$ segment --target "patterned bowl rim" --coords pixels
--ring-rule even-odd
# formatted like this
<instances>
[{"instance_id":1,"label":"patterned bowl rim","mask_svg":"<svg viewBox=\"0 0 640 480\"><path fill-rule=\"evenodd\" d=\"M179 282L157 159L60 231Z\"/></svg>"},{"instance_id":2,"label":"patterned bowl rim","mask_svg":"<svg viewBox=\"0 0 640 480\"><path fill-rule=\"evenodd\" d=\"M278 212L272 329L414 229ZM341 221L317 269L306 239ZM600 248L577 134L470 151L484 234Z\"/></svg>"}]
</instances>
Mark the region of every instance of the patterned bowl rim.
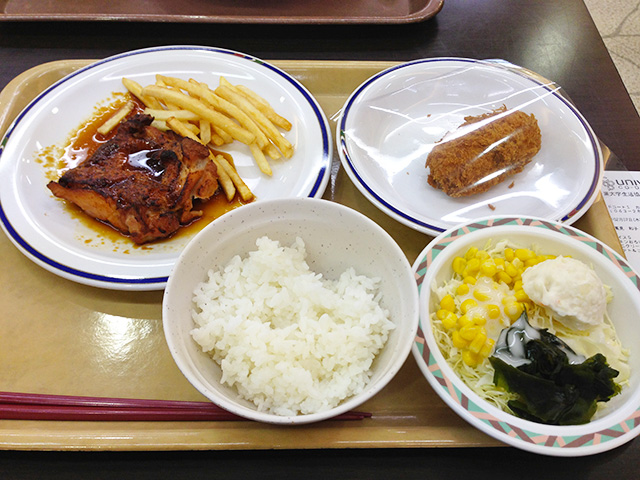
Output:
<instances>
[{"instance_id":1,"label":"patterned bowl rim","mask_svg":"<svg viewBox=\"0 0 640 480\"><path fill-rule=\"evenodd\" d=\"M594 454L612 449L629 441L640 433L640 405L636 406L630 415L612 425L586 433L563 435L553 435L537 431L549 426L521 420L509 414L504 414L480 398L465 385L459 389L460 380L445 373L432 352L421 325L416 335L412 351L420 369L439 396L458 414L475 427L495 438L518 448L532 452L558 456L578 456ZM420 292L428 269L443 250L454 241L472 232L492 227L509 226L518 226L544 229L566 235L592 248L609 260L633 283L635 289L640 290L640 278L626 260L594 237L567 225L533 217L489 217L449 229L434 239L419 255L413 266L416 281ZM525 423L528 427L524 428L513 423ZM444 369L451 372L447 365Z\"/></svg>"}]
</instances>

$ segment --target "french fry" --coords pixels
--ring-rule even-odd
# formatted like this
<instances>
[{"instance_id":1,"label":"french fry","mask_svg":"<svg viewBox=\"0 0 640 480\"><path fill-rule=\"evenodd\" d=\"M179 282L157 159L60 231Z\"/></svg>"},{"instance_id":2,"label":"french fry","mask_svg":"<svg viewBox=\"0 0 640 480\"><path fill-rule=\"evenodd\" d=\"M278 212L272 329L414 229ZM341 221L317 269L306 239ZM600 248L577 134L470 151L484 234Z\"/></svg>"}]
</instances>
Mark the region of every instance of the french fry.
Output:
<instances>
[{"instance_id":1,"label":"french fry","mask_svg":"<svg viewBox=\"0 0 640 480\"><path fill-rule=\"evenodd\" d=\"M124 106L123 106L97 129L97 132L103 135L107 134L114 128L133 110L134 106L133 102L129 100Z\"/></svg>"},{"instance_id":2,"label":"french fry","mask_svg":"<svg viewBox=\"0 0 640 480\"><path fill-rule=\"evenodd\" d=\"M164 80L162 76L158 75L156 75L156 85L162 87L164 87L176 90L167 84ZM169 110L180 110L180 108L176 105L167 101L164 101L164 106Z\"/></svg>"},{"instance_id":3,"label":"french fry","mask_svg":"<svg viewBox=\"0 0 640 480\"><path fill-rule=\"evenodd\" d=\"M233 137L223 130L212 124L212 128L215 133L222 139L222 141L221 145L226 143L228 144L233 142Z\"/></svg>"},{"instance_id":4,"label":"french fry","mask_svg":"<svg viewBox=\"0 0 640 480\"><path fill-rule=\"evenodd\" d=\"M148 97L142 94L143 87L133 80L123 77L122 80L123 84L128 91L142 102L146 107L151 108L161 108L162 106L157 99Z\"/></svg>"},{"instance_id":5,"label":"french fry","mask_svg":"<svg viewBox=\"0 0 640 480\"><path fill-rule=\"evenodd\" d=\"M232 156L227 152L221 151L217 149L213 148L211 150L214 155L216 156L220 155L224 157L231 166L235 169L235 162Z\"/></svg>"},{"instance_id":6,"label":"french fry","mask_svg":"<svg viewBox=\"0 0 640 480\"><path fill-rule=\"evenodd\" d=\"M210 105L216 110L236 120L241 126L255 135L256 141L262 149L270 142L267 137L253 119L240 108L236 105L218 96L204 84L191 79L187 81L174 77L158 76L166 85L182 89L187 92L192 96Z\"/></svg>"},{"instance_id":7,"label":"french fry","mask_svg":"<svg viewBox=\"0 0 640 480\"><path fill-rule=\"evenodd\" d=\"M214 163L216 166L220 184L225 194L227 201L231 202L236 194L236 189L234 184L230 177L224 168L220 163L217 156L210 154L209 157Z\"/></svg>"},{"instance_id":8,"label":"french fry","mask_svg":"<svg viewBox=\"0 0 640 480\"><path fill-rule=\"evenodd\" d=\"M157 75L157 84L163 83L162 85L185 91L191 96L207 101L203 94L203 88L208 89L207 85L190 78L188 81L177 77Z\"/></svg>"},{"instance_id":9,"label":"french fry","mask_svg":"<svg viewBox=\"0 0 640 480\"><path fill-rule=\"evenodd\" d=\"M216 133L212 131L211 135L210 144L211 145L215 147L219 147L221 146L225 143L223 139Z\"/></svg>"},{"instance_id":10,"label":"french fry","mask_svg":"<svg viewBox=\"0 0 640 480\"><path fill-rule=\"evenodd\" d=\"M233 88L234 86L233 84L226 79L226 78L227 77L221 76L219 80L219 84L222 86L225 86Z\"/></svg>"},{"instance_id":11,"label":"french fry","mask_svg":"<svg viewBox=\"0 0 640 480\"><path fill-rule=\"evenodd\" d=\"M234 167L221 155L214 156L216 159L231 179L238 190L238 192L243 201L248 201L253 199L254 195L241 178L238 174Z\"/></svg>"},{"instance_id":12,"label":"french fry","mask_svg":"<svg viewBox=\"0 0 640 480\"><path fill-rule=\"evenodd\" d=\"M193 98L181 92L162 87L155 85L150 85L143 88L142 94L146 95L177 105L182 108L194 112L229 134L235 139L246 144L250 144L255 140L255 136L250 132L237 124L232 120L226 116L208 107L201 101Z\"/></svg>"},{"instance_id":13,"label":"french fry","mask_svg":"<svg viewBox=\"0 0 640 480\"><path fill-rule=\"evenodd\" d=\"M167 126L166 121L160 120L153 120L151 124L151 126L152 126L162 131L166 131L171 129Z\"/></svg>"},{"instance_id":14,"label":"french fry","mask_svg":"<svg viewBox=\"0 0 640 480\"><path fill-rule=\"evenodd\" d=\"M236 89L242 94L262 112L273 124L286 131L290 131L293 125L284 117L278 114L268 102L250 89L242 85L235 85Z\"/></svg>"},{"instance_id":15,"label":"french fry","mask_svg":"<svg viewBox=\"0 0 640 480\"><path fill-rule=\"evenodd\" d=\"M166 120L167 126L176 133L180 135L191 139L199 143L200 143L200 140L195 132L192 131L192 127L175 118L171 117Z\"/></svg>"},{"instance_id":16,"label":"french fry","mask_svg":"<svg viewBox=\"0 0 640 480\"><path fill-rule=\"evenodd\" d=\"M282 156L278 150L273 144L269 144L264 150L265 155L274 160L280 159Z\"/></svg>"},{"instance_id":17,"label":"french fry","mask_svg":"<svg viewBox=\"0 0 640 480\"><path fill-rule=\"evenodd\" d=\"M291 131L292 124L284 117L278 114L268 101L246 86L240 85L232 85L226 78L222 77L220 79L220 84L228 87L234 90L238 93L241 94L249 101L260 111L275 125L287 131Z\"/></svg>"},{"instance_id":18,"label":"french fry","mask_svg":"<svg viewBox=\"0 0 640 480\"><path fill-rule=\"evenodd\" d=\"M182 121L199 121L200 117L195 113L188 110L182 110L184 109L177 110L155 109L145 108L144 113L152 116L156 120L162 121L172 117Z\"/></svg>"},{"instance_id":19,"label":"french fry","mask_svg":"<svg viewBox=\"0 0 640 480\"><path fill-rule=\"evenodd\" d=\"M198 136L201 132L200 133L200 128L196 125L192 123L184 122L182 122L186 128L190 130L194 135Z\"/></svg>"},{"instance_id":20,"label":"french fry","mask_svg":"<svg viewBox=\"0 0 640 480\"><path fill-rule=\"evenodd\" d=\"M206 90L198 83L193 81L188 81L175 77L157 75L157 84L161 84L166 86L185 91L192 97L201 101L209 107L217 108L216 107L204 94Z\"/></svg>"},{"instance_id":21,"label":"french fry","mask_svg":"<svg viewBox=\"0 0 640 480\"><path fill-rule=\"evenodd\" d=\"M232 143L236 140L247 145L260 171L266 175L273 175L268 159L292 158L293 146L278 129L289 131L293 127L288 120L277 113L267 100L245 86L232 84L222 76L218 87L212 89L206 84L193 79L188 80L157 74L155 84L143 87L133 80L123 78L123 83L129 92L146 106L144 112L154 118L153 125L164 130L170 129L181 135L207 146L210 152L209 158L217 167L220 186L230 202L237 193L244 202L256 198L236 170L231 156L223 152L217 151L216 147Z\"/></svg>"},{"instance_id":22,"label":"french fry","mask_svg":"<svg viewBox=\"0 0 640 480\"><path fill-rule=\"evenodd\" d=\"M290 158L293 154L293 147L289 141L283 137L271 121L262 114L254 105L241 95L228 86L222 85L216 88L215 93L238 106L252 117L264 132L269 139L275 144L282 153L285 158Z\"/></svg>"},{"instance_id":23,"label":"french fry","mask_svg":"<svg viewBox=\"0 0 640 480\"><path fill-rule=\"evenodd\" d=\"M169 86L186 91L193 95L196 86L188 81L175 77L159 75L159 73L156 77L156 84L163 86Z\"/></svg>"},{"instance_id":24,"label":"french fry","mask_svg":"<svg viewBox=\"0 0 640 480\"><path fill-rule=\"evenodd\" d=\"M252 154L256 163L261 171L267 175L272 176L272 170L261 148L255 143L249 145Z\"/></svg>"},{"instance_id":25,"label":"french fry","mask_svg":"<svg viewBox=\"0 0 640 480\"><path fill-rule=\"evenodd\" d=\"M170 129L182 136L188 137L192 139L201 143L198 136L200 132L199 127L193 124L181 121L181 120L171 117L165 121L168 130Z\"/></svg>"},{"instance_id":26,"label":"french fry","mask_svg":"<svg viewBox=\"0 0 640 480\"><path fill-rule=\"evenodd\" d=\"M242 126L253 133L256 137L256 141L259 147L263 148L269 144L269 140L262 130L252 118L240 108L237 105L222 98L217 95L204 84L199 84L201 88L200 93L201 97L215 108L229 116L236 119Z\"/></svg>"},{"instance_id":27,"label":"french fry","mask_svg":"<svg viewBox=\"0 0 640 480\"><path fill-rule=\"evenodd\" d=\"M201 118L199 122L200 134L200 140L203 145L208 145L211 140L211 127L209 122Z\"/></svg>"}]
</instances>

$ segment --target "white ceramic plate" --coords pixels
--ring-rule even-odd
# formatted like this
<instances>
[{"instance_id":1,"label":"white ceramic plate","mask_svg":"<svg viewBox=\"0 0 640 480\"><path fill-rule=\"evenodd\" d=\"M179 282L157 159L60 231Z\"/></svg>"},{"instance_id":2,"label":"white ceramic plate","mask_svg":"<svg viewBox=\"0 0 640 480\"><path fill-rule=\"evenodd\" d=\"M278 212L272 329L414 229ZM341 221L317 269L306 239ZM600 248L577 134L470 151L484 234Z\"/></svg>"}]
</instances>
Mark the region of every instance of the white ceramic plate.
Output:
<instances>
[{"instance_id":1,"label":"white ceramic plate","mask_svg":"<svg viewBox=\"0 0 640 480\"><path fill-rule=\"evenodd\" d=\"M290 120L294 127L284 135L295 145L295 155L288 161L272 162L273 176L268 178L259 172L246 146L236 142L224 150L232 154L240 174L259 200L294 197L321 197L327 184L332 156L332 141L326 117L312 95L296 80L278 68L246 54L214 48L194 46L169 46L129 52L102 60L64 78L37 97L18 117L9 129L0 148L0 219L3 228L13 243L32 260L47 269L66 278L85 284L114 289L150 290L163 289L175 261L192 235L182 235L168 241L141 247L132 247L132 241L120 245L111 240L90 241L96 234L68 214L62 202L49 192L43 166L34 160L45 147L64 144L70 133L92 114L96 105L111 97L114 92L124 91L121 80L124 75L144 85L155 82L156 73L184 78L194 78L213 86L218 84L221 75L232 83L246 85L270 101L276 110Z\"/></svg>"},{"instance_id":2,"label":"white ceramic plate","mask_svg":"<svg viewBox=\"0 0 640 480\"><path fill-rule=\"evenodd\" d=\"M555 84L543 83L517 68L499 63L457 58L435 58L415 61L390 68L371 78L354 91L343 107L337 127L340 158L348 174L359 190L376 206L395 219L419 231L435 235L455 225L488 215L532 215L569 224L578 219L594 201L602 183L603 161L598 141L582 115L559 93ZM452 198L428 185L425 161L435 142L464 122L464 116L486 113L502 106L535 114L542 133L542 148L524 171L495 186L485 193L459 198Z\"/></svg>"}]
</instances>

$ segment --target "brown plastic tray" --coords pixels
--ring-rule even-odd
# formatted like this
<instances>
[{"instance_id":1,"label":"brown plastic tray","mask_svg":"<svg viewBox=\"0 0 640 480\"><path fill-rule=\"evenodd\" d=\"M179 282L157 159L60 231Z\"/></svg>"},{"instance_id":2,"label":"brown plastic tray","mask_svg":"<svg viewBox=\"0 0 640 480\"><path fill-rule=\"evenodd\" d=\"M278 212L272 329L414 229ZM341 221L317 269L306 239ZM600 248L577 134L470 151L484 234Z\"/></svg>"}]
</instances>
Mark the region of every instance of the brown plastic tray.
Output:
<instances>
[{"instance_id":1,"label":"brown plastic tray","mask_svg":"<svg viewBox=\"0 0 640 480\"><path fill-rule=\"evenodd\" d=\"M356 0L352 1L336 0L234 0L154 0L120 1L86 0L79 2L68 0L0 0L0 20L29 21L84 21L88 20L109 21L188 22L197 23L262 23L295 24L396 24L420 22L432 17L442 9L444 0Z\"/></svg>"},{"instance_id":2,"label":"brown plastic tray","mask_svg":"<svg viewBox=\"0 0 640 480\"><path fill-rule=\"evenodd\" d=\"M165 343L161 319L162 292L117 292L80 285L60 278L37 266L20 253L4 235L0 234L0 256L3 264L0 270L0 391L96 396L190 400L205 400L185 379L175 365ZM330 421L299 427L275 426L246 421L230 422L85 422L0 420L0 449L43 450L139 450L258 449L436 447L463 447L496 446L500 443L472 427L450 410L431 388L411 355L399 373L386 388L358 409L372 413L372 418L355 421ZM334 128L336 115L348 96L361 82L392 64L379 62L278 61L274 63L302 81L318 100ZM333 160L332 177L324 198L345 204L370 216L392 235L412 263L431 238L396 222L375 208L353 185L342 169L336 153ZM16 77L0 94L0 136L28 102L49 85L89 62L84 59L43 64ZM622 253L620 244L604 202L599 198L576 225Z\"/></svg>"}]
</instances>

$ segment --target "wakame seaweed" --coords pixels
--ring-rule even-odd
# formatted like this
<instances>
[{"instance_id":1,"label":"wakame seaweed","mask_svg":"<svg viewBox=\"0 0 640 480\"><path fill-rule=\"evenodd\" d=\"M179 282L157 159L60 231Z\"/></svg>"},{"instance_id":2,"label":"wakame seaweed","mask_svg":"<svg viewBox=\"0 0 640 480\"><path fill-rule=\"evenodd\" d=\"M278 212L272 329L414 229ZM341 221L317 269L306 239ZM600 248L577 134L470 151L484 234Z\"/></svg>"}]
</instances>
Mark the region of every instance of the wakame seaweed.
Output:
<instances>
[{"instance_id":1,"label":"wakame seaweed","mask_svg":"<svg viewBox=\"0 0 640 480\"><path fill-rule=\"evenodd\" d=\"M494 355L489 359L495 370L494 384L518 396L507 404L518 417L541 423L557 425L583 424L589 422L596 411L598 402L607 401L620 392L620 387L613 379L618 376L618 371L610 367L602 354L596 354L580 363L571 363L565 351L567 345L545 329L537 329L540 334L539 338L527 338L524 347L524 354L529 363L515 367Z\"/></svg>"}]
</instances>

